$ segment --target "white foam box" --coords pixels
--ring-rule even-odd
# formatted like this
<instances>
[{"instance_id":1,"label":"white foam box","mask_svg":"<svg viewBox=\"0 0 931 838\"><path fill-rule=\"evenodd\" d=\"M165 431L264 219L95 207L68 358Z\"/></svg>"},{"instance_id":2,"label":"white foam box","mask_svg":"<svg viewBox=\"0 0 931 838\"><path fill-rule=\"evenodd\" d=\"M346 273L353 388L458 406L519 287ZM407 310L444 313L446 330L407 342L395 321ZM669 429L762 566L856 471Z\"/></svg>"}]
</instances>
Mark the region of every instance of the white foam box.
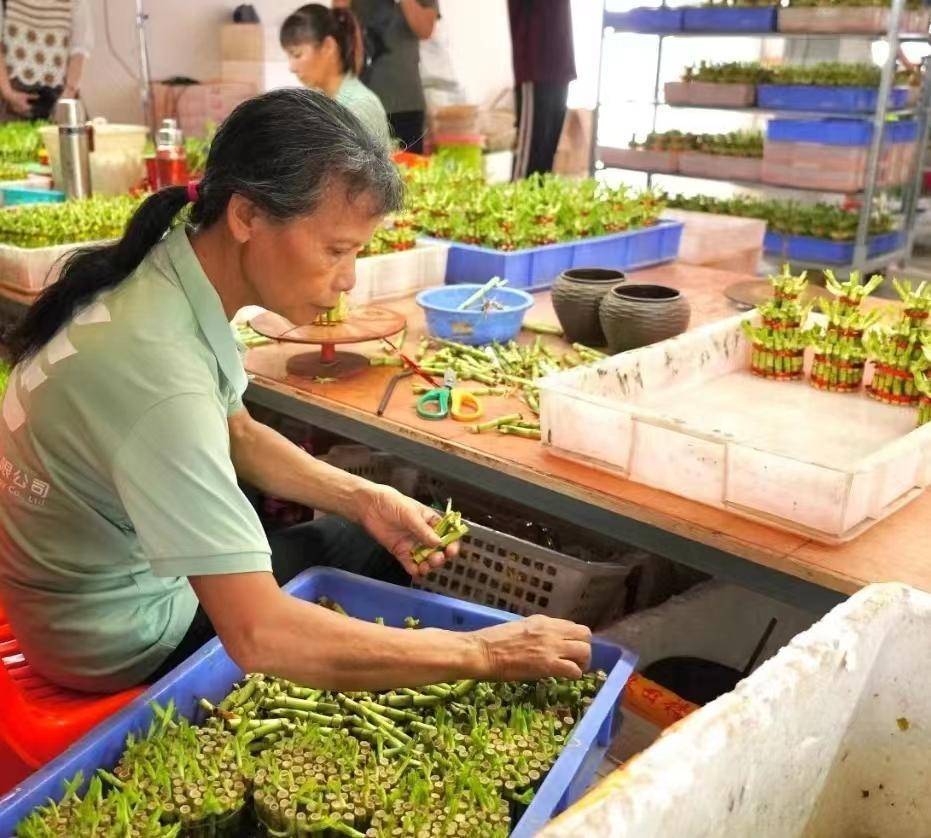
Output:
<instances>
[{"instance_id":1,"label":"white foam box","mask_svg":"<svg viewBox=\"0 0 931 838\"><path fill-rule=\"evenodd\" d=\"M763 220L675 209L666 209L662 217L682 222L684 226L678 257L678 261L694 265L704 265L719 263L732 257L754 251L757 262L762 251L767 223Z\"/></svg>"},{"instance_id":2,"label":"white foam box","mask_svg":"<svg viewBox=\"0 0 931 838\"><path fill-rule=\"evenodd\" d=\"M85 242L30 249L0 244L0 285L15 290L36 293L58 279L66 256L77 249L103 244L105 242Z\"/></svg>"},{"instance_id":3,"label":"white foam box","mask_svg":"<svg viewBox=\"0 0 931 838\"><path fill-rule=\"evenodd\" d=\"M757 317L753 312L704 326L673 339L614 356L593 367L582 367L546 378L541 383L542 440L552 453L679 495L830 544L850 540L919 495L931 480L931 424L916 429L916 410L882 404L861 394L824 393L805 382L783 382L754 377L749 371L750 348L740 322Z\"/></svg>"},{"instance_id":4,"label":"white foam box","mask_svg":"<svg viewBox=\"0 0 931 838\"><path fill-rule=\"evenodd\" d=\"M439 243L418 242L415 247L408 250L365 257L356 260L356 285L350 293L351 302L358 304L398 299L426 288L444 284L449 245Z\"/></svg>"},{"instance_id":5,"label":"white foam box","mask_svg":"<svg viewBox=\"0 0 931 838\"><path fill-rule=\"evenodd\" d=\"M931 798L928 794L931 733L931 595L899 584L876 584L863 589L794 640L733 690L670 728L651 747L608 778L540 833L541 838L566 838L592 834L605 838L716 838L720 836L752 836L756 838L866 838L918 838L931 832Z\"/></svg>"}]
</instances>

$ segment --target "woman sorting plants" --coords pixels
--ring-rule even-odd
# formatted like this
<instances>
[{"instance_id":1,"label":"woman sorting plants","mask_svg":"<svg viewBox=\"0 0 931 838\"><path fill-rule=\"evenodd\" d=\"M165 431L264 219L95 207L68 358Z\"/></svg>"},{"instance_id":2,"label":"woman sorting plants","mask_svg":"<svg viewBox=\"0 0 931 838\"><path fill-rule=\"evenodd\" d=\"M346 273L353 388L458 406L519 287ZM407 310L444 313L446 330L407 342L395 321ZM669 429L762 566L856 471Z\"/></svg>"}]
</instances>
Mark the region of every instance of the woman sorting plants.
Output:
<instances>
[{"instance_id":1,"label":"woman sorting plants","mask_svg":"<svg viewBox=\"0 0 931 838\"><path fill-rule=\"evenodd\" d=\"M470 633L400 630L355 620L289 596L278 587L308 565L326 565L397 582L440 565L456 548L435 551L419 566L410 557L416 545L438 546L437 514L394 490L328 467L250 417L241 400L247 380L228 321L241 306L258 304L298 324L309 324L355 284L355 259L385 214L401 207L402 186L385 148L349 111L323 93L295 89L275 91L242 104L217 131L201 183L164 189L145 200L116 244L79 251L66 262L61 279L39 297L11 341L15 364L0 418L0 598L28 660L39 673L64 686L87 691L115 690L160 677L216 633L239 666L322 688L350 690L408 687L463 678L525 680L551 675L577 678L590 662L590 631L570 622L537 617ZM268 539L238 483L335 514ZM172 224L186 206L191 226Z\"/></svg>"}]
</instances>

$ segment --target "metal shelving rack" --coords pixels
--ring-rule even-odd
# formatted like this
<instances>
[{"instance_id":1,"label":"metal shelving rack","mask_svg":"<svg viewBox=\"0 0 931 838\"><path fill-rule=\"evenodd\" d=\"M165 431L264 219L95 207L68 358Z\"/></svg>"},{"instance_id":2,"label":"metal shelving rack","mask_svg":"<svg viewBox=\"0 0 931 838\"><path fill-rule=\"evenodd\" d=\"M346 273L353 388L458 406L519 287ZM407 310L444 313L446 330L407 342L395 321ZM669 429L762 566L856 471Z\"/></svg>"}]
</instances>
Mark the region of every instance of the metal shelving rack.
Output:
<instances>
[{"instance_id":1,"label":"metal shelving rack","mask_svg":"<svg viewBox=\"0 0 931 838\"><path fill-rule=\"evenodd\" d=\"M885 35L866 33L796 33L775 31L755 32L715 32L629 33L658 39L652 102L630 101L626 104L653 106L653 129L655 131L659 107L739 112L754 114L780 113L797 117L843 117L870 120L873 126L872 139L868 153L865 187L860 193L843 192L834 194L854 195L862 203L852 262L848 265L834 266L835 270L869 272L910 258L914 243L915 218L921 193L925 153L928 143L931 102L931 80L929 76L929 59L925 60L918 105L904 110L892 110L887 107L894 80L899 45L905 41L927 41L928 35L898 32L905 7L905 0L892 0L889 27ZM729 37L799 39L859 39L889 42L888 54L881 71L876 110L872 113L838 113L776 110L761 108L736 108L667 104L660 99L664 40L671 38L725 38ZM880 187L877 180L884 126L887 116L894 115L913 115L918 121L918 144L910 176L904 186ZM874 201L879 193L901 190L901 228L905 234L903 246L875 258L868 255L869 222ZM599 112L601 107L604 82L602 68L607 40L614 32L619 13L604 10L603 17L596 104L592 137L592 169L600 163L605 168L615 168L602 159L602 149L611 149L598 143ZM767 183L719 179L738 186L762 190L805 191L796 187L782 187ZM676 173L646 172L649 184L655 175L713 181L717 179ZM793 264L802 267L820 268L825 266L793 260ZM831 195L831 190L818 189L811 192Z\"/></svg>"}]
</instances>

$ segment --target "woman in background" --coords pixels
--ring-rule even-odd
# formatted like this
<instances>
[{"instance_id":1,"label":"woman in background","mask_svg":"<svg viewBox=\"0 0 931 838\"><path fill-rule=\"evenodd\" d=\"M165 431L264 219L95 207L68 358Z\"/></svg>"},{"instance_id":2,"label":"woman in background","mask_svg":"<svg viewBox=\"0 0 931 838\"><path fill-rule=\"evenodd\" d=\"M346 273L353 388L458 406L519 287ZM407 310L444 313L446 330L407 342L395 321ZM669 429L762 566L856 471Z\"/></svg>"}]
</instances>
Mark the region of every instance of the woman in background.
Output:
<instances>
[{"instance_id":1,"label":"woman in background","mask_svg":"<svg viewBox=\"0 0 931 838\"><path fill-rule=\"evenodd\" d=\"M313 3L301 7L285 20L280 31L280 43L288 56L290 69L305 86L323 92L350 110L374 136L386 146L390 143L389 124L385 110L378 97L357 78L356 72L361 63L360 49L361 37L358 24L352 12L345 8L328 8L320 4Z\"/></svg>"},{"instance_id":2,"label":"woman in background","mask_svg":"<svg viewBox=\"0 0 931 838\"><path fill-rule=\"evenodd\" d=\"M68 2L56 0L4 0L0 9L0 30L5 61L0 61L0 95L3 106L0 110L0 118L48 118L55 103L60 98L77 98L84 66L93 46L92 13L87 0Z\"/></svg>"}]
</instances>

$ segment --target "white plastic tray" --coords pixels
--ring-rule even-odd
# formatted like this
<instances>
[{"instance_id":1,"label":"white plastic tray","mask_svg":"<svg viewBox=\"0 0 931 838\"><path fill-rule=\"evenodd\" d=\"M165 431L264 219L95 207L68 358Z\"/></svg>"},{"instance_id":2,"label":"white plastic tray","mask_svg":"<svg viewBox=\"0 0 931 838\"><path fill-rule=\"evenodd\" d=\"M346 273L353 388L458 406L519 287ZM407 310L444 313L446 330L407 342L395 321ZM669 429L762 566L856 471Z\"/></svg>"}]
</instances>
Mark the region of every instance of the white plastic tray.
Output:
<instances>
[{"instance_id":1,"label":"white plastic tray","mask_svg":"<svg viewBox=\"0 0 931 838\"><path fill-rule=\"evenodd\" d=\"M415 247L409 250L360 258L356 263L356 285L350 293L351 302L359 304L397 299L428 287L444 284L449 245L441 243L426 243L418 241Z\"/></svg>"},{"instance_id":2,"label":"white plastic tray","mask_svg":"<svg viewBox=\"0 0 931 838\"><path fill-rule=\"evenodd\" d=\"M595 367L578 368L541 381L541 417L543 441L555 454L586 463L640 482L828 543L848 541L917 496L931 480L931 425L916 429L917 411L878 403L861 394L824 393L803 382L777 382L753 377L749 372L749 347L739 323L757 315L749 313L700 328L677 338L610 358Z\"/></svg>"}]
</instances>

